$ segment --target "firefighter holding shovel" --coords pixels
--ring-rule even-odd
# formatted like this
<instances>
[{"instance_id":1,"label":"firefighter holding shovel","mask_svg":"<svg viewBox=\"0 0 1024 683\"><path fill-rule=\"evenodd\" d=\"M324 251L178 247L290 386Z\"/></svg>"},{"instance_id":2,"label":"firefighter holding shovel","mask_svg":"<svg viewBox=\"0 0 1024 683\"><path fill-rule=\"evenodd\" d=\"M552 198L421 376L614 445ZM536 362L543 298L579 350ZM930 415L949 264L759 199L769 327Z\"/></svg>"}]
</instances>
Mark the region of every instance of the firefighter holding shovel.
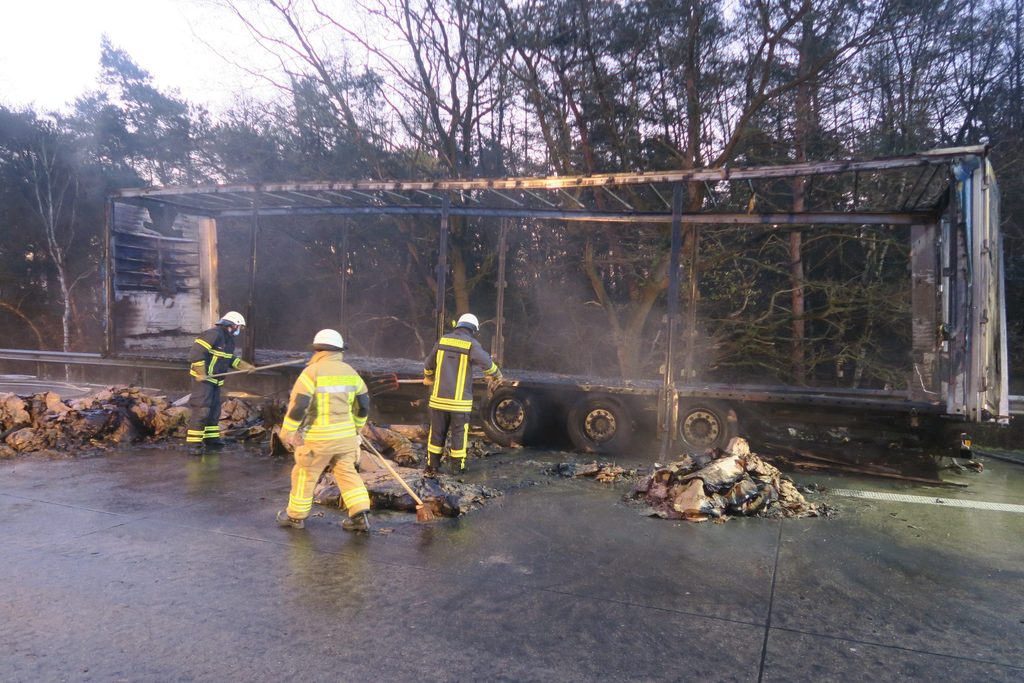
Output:
<instances>
[{"instance_id":1,"label":"firefighter holding shovel","mask_svg":"<svg viewBox=\"0 0 1024 683\"><path fill-rule=\"evenodd\" d=\"M194 380L189 402L191 413L187 428L187 442L189 455L201 456L207 448L219 448L223 446L219 426L221 407L221 388L225 381L220 376L231 370L250 371L255 367L235 354L235 338L245 326L245 320L241 314L235 311L229 311L214 326L201 334L195 339L189 354L190 374Z\"/></svg>"},{"instance_id":2,"label":"firefighter holding shovel","mask_svg":"<svg viewBox=\"0 0 1024 683\"><path fill-rule=\"evenodd\" d=\"M458 320L454 329L440 338L424 362L424 384L431 387L429 402L430 422L427 463L423 476L436 476L447 439L453 474L466 472L467 441L472 401L473 367L479 367L490 385L502 381L501 371L476 338L479 331L479 321L474 314L464 314Z\"/></svg>"}]
</instances>

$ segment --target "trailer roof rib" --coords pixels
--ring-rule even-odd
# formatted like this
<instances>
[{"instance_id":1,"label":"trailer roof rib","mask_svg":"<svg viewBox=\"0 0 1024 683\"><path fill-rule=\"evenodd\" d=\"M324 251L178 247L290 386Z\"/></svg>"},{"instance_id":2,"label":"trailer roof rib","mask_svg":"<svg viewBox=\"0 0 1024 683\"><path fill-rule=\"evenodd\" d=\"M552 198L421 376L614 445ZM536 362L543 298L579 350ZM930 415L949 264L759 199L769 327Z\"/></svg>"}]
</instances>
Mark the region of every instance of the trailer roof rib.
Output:
<instances>
[{"instance_id":1,"label":"trailer roof rib","mask_svg":"<svg viewBox=\"0 0 1024 683\"><path fill-rule=\"evenodd\" d=\"M673 218L666 198L675 184L704 183L706 200L701 211L684 213L682 222L732 225L871 224L910 224L935 215L951 174L950 165L966 156L986 154L984 145L933 150L901 157L797 163L770 166L730 167L571 176L414 180L345 180L121 189L112 196L113 201L170 209L182 213L216 218L261 215L441 215L446 196L450 197L450 215L506 217L617 223L667 223ZM785 201L771 199L786 197L794 178L831 178L815 184L806 212L793 213ZM871 181L885 186L895 198L864 205L859 194ZM607 209L609 195L619 206ZM758 199L755 213L750 192Z\"/></svg>"}]
</instances>

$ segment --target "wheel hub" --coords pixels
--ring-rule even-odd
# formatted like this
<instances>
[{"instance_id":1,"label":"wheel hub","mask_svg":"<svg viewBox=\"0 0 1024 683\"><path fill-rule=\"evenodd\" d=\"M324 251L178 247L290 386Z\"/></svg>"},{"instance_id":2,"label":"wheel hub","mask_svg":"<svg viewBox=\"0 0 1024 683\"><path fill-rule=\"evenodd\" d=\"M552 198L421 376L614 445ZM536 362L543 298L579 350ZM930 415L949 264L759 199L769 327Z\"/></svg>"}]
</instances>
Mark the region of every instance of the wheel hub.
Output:
<instances>
[{"instance_id":1,"label":"wheel hub","mask_svg":"<svg viewBox=\"0 0 1024 683\"><path fill-rule=\"evenodd\" d=\"M709 447L716 442L721 432L721 425L717 416L709 411L698 409L690 413L685 417L682 427L683 437L690 443L699 447Z\"/></svg>"},{"instance_id":2,"label":"wheel hub","mask_svg":"<svg viewBox=\"0 0 1024 683\"><path fill-rule=\"evenodd\" d=\"M494 407L492 411L494 425L503 432L512 433L516 431L522 427L525 421L526 413L525 407L522 402L514 398L506 398L499 401Z\"/></svg>"},{"instance_id":3,"label":"wheel hub","mask_svg":"<svg viewBox=\"0 0 1024 683\"><path fill-rule=\"evenodd\" d=\"M588 438L597 443L602 443L607 441L614 437L617 430L617 426L616 419L613 413L603 408L598 408L588 413L584 422L584 432Z\"/></svg>"}]
</instances>

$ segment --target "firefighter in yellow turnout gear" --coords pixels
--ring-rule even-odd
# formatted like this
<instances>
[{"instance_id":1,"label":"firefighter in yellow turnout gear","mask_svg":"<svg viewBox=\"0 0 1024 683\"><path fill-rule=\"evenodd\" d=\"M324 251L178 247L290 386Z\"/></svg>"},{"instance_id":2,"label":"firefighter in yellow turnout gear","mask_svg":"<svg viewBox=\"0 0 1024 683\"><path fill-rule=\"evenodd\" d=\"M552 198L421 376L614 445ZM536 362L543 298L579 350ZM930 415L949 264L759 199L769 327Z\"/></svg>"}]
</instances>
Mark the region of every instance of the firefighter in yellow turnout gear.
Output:
<instances>
[{"instance_id":1,"label":"firefighter in yellow turnout gear","mask_svg":"<svg viewBox=\"0 0 1024 683\"><path fill-rule=\"evenodd\" d=\"M499 368L475 337L479 329L479 323L475 315L466 314L461 316L452 332L442 336L426 359L424 366L424 383L432 387L429 401L430 429L427 464L424 472L425 476L434 476L439 466L446 439L450 433L449 450L455 472L464 472L466 468L466 451L472 400L473 366L479 366L490 383L500 381L502 377Z\"/></svg>"},{"instance_id":2,"label":"firefighter in yellow turnout gear","mask_svg":"<svg viewBox=\"0 0 1024 683\"><path fill-rule=\"evenodd\" d=\"M369 416L369 396L366 384L351 366L343 361L344 341L336 330L326 329L316 333L312 347L316 352L301 373L292 390L280 434L283 441L294 447L295 464L291 474L291 491L287 508L278 512L277 521L280 526L303 528L312 506L314 488L320 476L327 467L331 467L349 517L341 523L343 528L350 531L369 531L367 512L370 507L370 497L363 481L355 468L359 456L358 433Z\"/></svg>"}]
</instances>

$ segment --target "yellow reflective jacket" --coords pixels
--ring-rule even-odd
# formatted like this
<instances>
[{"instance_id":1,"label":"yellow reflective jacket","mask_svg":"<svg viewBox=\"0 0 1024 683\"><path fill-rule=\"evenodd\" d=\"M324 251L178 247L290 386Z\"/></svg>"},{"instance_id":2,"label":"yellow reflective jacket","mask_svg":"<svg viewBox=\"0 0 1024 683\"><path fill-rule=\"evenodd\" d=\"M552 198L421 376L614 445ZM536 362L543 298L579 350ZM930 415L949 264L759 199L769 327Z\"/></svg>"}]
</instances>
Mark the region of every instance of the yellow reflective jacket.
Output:
<instances>
[{"instance_id":1,"label":"yellow reflective jacket","mask_svg":"<svg viewBox=\"0 0 1024 683\"><path fill-rule=\"evenodd\" d=\"M428 405L432 408L456 412L472 412L472 366L479 366L487 376L499 376L499 368L477 340L467 328L456 328L449 333L441 337L425 361L424 368L424 378L433 379L433 387Z\"/></svg>"},{"instance_id":2,"label":"yellow reflective jacket","mask_svg":"<svg viewBox=\"0 0 1024 683\"><path fill-rule=\"evenodd\" d=\"M344 354L339 351L317 351L300 374L292 390L287 411L282 426L282 434L303 429L305 441L327 441L356 435L366 421L366 416L356 417L354 407L358 396L369 393L366 384L353 368L342 360Z\"/></svg>"}]
</instances>

